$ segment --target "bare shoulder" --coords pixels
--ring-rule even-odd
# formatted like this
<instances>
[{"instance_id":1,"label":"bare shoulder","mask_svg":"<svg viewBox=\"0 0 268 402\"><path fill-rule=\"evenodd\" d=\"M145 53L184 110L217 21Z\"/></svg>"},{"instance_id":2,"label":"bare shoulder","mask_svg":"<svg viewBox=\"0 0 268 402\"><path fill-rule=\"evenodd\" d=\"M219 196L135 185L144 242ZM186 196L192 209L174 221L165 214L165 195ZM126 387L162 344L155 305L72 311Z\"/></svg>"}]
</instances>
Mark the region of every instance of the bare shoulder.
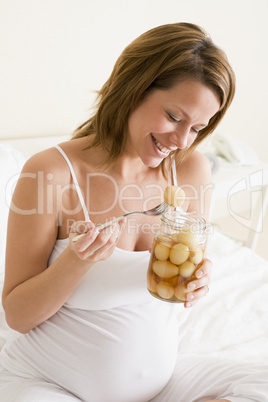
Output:
<instances>
[{"instance_id":1,"label":"bare shoulder","mask_svg":"<svg viewBox=\"0 0 268 402\"><path fill-rule=\"evenodd\" d=\"M186 211L190 212L190 211L202 216L208 221L209 217L209 211L210 207L212 186L211 181L211 166L207 157L198 151L195 151L177 167L177 172L179 185L184 189L186 196L186 200L183 206Z\"/></svg>"},{"instance_id":2,"label":"bare shoulder","mask_svg":"<svg viewBox=\"0 0 268 402\"><path fill-rule=\"evenodd\" d=\"M21 178L34 178L35 175L42 179L43 183L49 182L50 183L59 183L63 184L69 182L70 178L70 171L66 162L63 157L57 149L55 147L49 148L33 155L27 160L22 170Z\"/></svg>"},{"instance_id":3,"label":"bare shoulder","mask_svg":"<svg viewBox=\"0 0 268 402\"><path fill-rule=\"evenodd\" d=\"M178 172L178 176L182 182L187 183L198 183L203 184L211 182L211 166L207 156L196 150L195 150L177 167Z\"/></svg>"},{"instance_id":4,"label":"bare shoulder","mask_svg":"<svg viewBox=\"0 0 268 402\"><path fill-rule=\"evenodd\" d=\"M31 227L31 233L38 232L40 229L40 226L44 232L45 226L50 233L50 239L57 237L57 224L58 214L61 204L58 199L58 195L57 191L59 185L64 187L70 180L70 172L67 163L56 148L49 148L30 157L25 163L15 187L12 198L12 203L10 209L10 219L9 217L10 226ZM35 239L39 238L36 234ZM27 234L30 236L30 232Z\"/></svg>"},{"instance_id":5,"label":"bare shoulder","mask_svg":"<svg viewBox=\"0 0 268 402\"><path fill-rule=\"evenodd\" d=\"M53 167L56 170L61 170L65 168L66 162L64 164L64 160L59 151L54 147L52 147L44 150L33 155L27 160L25 164L23 169L31 171L32 170L37 170L42 169L46 171L50 171Z\"/></svg>"}]
</instances>

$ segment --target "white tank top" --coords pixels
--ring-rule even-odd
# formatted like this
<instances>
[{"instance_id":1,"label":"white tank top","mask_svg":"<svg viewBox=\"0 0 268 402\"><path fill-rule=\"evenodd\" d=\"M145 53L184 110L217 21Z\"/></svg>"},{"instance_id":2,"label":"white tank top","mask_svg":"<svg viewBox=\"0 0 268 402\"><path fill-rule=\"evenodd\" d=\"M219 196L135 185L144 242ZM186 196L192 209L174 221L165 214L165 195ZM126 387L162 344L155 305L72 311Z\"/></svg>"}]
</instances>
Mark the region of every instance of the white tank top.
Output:
<instances>
[{"instance_id":1,"label":"white tank top","mask_svg":"<svg viewBox=\"0 0 268 402\"><path fill-rule=\"evenodd\" d=\"M146 275L149 258L149 251L135 252L125 251L117 248L110 258L98 263L92 268L62 308L49 319L26 334L13 333L9 338L7 343L2 349L0 359L1 365L17 375L29 378L40 378L48 382L52 382L64 388L85 402L145 402L157 395L171 377L177 357L178 327L178 314L182 320L186 313L181 304L177 305L160 301L151 296L146 289ZM50 264L56 259L68 244L68 239L57 240L50 258ZM85 218L89 220L82 195L81 201L85 214ZM74 180L79 188L75 175L68 161Z\"/></svg>"}]
</instances>

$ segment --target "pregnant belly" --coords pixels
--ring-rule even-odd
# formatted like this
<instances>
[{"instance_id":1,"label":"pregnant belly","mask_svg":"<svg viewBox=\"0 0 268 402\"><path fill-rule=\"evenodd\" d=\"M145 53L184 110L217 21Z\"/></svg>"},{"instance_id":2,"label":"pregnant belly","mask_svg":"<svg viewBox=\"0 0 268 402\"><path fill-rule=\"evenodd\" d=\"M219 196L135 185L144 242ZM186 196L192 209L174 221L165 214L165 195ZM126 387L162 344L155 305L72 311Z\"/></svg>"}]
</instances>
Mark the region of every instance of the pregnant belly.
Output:
<instances>
[{"instance_id":1,"label":"pregnant belly","mask_svg":"<svg viewBox=\"0 0 268 402\"><path fill-rule=\"evenodd\" d=\"M38 376L58 384L77 396L83 401L90 402L137 402L147 401L157 394L165 385L172 374L176 360L177 342L177 331L175 318L172 312L172 305L158 301L138 306L132 307L127 306L105 311L73 311L63 308L49 320L26 335L20 337L10 345L9 355L13 353L19 365L21 361L21 370L27 371L24 375Z\"/></svg>"}]
</instances>

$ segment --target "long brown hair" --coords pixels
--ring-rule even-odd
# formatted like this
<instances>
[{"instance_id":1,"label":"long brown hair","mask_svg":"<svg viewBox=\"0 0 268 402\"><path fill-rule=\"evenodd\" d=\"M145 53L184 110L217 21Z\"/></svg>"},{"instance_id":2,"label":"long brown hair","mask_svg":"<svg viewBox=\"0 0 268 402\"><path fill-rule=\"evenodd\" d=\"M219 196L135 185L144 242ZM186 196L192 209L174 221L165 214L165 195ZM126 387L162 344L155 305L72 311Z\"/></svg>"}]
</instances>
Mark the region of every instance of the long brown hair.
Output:
<instances>
[{"instance_id":1,"label":"long brown hair","mask_svg":"<svg viewBox=\"0 0 268 402\"><path fill-rule=\"evenodd\" d=\"M96 110L92 117L78 128L75 132L73 138L79 138L94 135L94 139L88 147L102 146L108 154L107 163L112 163L121 155L124 149L128 133L128 122L129 116L146 96L156 89L169 89L180 81L189 78L197 79L205 85L213 89L220 99L220 109L211 119L207 127L200 131L196 139L188 150L175 150L175 157L179 161L188 154L208 135L213 132L225 114L232 101L235 91L235 75L224 52L214 44L206 32L198 26L190 23L176 23L159 26L144 33L127 46L118 59L109 78L98 93L96 101ZM161 166L164 167L164 160Z\"/></svg>"}]
</instances>

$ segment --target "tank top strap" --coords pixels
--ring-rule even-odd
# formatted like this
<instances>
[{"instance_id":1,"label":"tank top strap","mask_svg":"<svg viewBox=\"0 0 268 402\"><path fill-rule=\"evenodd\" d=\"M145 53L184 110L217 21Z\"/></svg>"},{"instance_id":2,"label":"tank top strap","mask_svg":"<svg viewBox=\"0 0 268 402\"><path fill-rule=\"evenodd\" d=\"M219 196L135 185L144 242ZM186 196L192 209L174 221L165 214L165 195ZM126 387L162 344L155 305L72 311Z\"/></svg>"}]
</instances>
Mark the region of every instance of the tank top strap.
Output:
<instances>
[{"instance_id":1,"label":"tank top strap","mask_svg":"<svg viewBox=\"0 0 268 402\"><path fill-rule=\"evenodd\" d=\"M171 171L172 169L172 181L174 186L177 186L177 177L176 162L174 157L172 160Z\"/></svg>"},{"instance_id":2,"label":"tank top strap","mask_svg":"<svg viewBox=\"0 0 268 402\"><path fill-rule=\"evenodd\" d=\"M73 167L69 159L65 153L59 145L56 145L55 147L61 154L67 163L71 173L76 190L82 207L84 213L85 221L89 222L90 220L89 216L82 193L75 174Z\"/></svg>"},{"instance_id":3,"label":"tank top strap","mask_svg":"<svg viewBox=\"0 0 268 402\"><path fill-rule=\"evenodd\" d=\"M171 166L172 176L172 184L175 186L179 185L177 183L177 174L176 161L174 157L172 160ZM180 206L175 208L176 211L180 211L183 215L185 212L182 208L182 206L181 208Z\"/></svg>"}]
</instances>

